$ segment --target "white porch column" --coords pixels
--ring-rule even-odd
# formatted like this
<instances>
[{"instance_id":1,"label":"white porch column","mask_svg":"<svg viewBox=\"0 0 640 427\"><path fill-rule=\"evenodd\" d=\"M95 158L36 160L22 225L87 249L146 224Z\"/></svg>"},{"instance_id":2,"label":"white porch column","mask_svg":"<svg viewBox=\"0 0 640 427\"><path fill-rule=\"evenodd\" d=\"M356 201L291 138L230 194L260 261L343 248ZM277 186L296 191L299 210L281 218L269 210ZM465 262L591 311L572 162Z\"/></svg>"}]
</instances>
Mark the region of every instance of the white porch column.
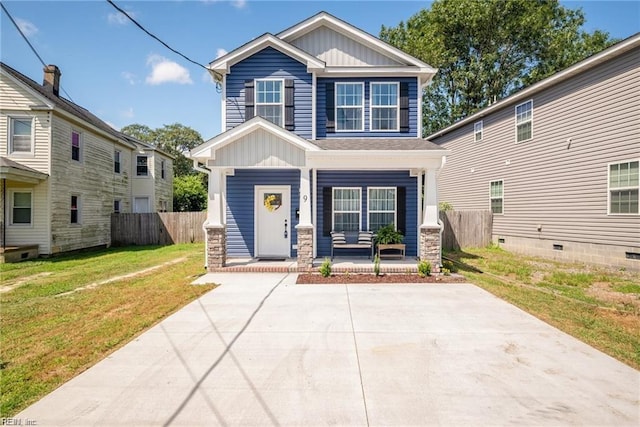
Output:
<instances>
[{"instance_id":1,"label":"white porch column","mask_svg":"<svg viewBox=\"0 0 640 427\"><path fill-rule=\"evenodd\" d=\"M300 168L299 209L299 221L296 227L297 233L297 257L298 269L302 271L308 271L313 267L314 227L312 222L311 205L311 198L309 168Z\"/></svg>"},{"instance_id":2,"label":"white porch column","mask_svg":"<svg viewBox=\"0 0 640 427\"><path fill-rule=\"evenodd\" d=\"M299 210L300 208L299 226L312 226L311 209L311 196L310 185L309 168L301 168L300 171Z\"/></svg>"},{"instance_id":3,"label":"white porch column","mask_svg":"<svg viewBox=\"0 0 640 427\"><path fill-rule=\"evenodd\" d=\"M423 210L422 227L439 227L438 218L437 185L436 170L432 169L427 169L425 172L424 201Z\"/></svg>"},{"instance_id":4,"label":"white porch column","mask_svg":"<svg viewBox=\"0 0 640 427\"><path fill-rule=\"evenodd\" d=\"M222 176L222 171L219 169L212 169L209 175L208 204L207 224L213 226L220 226L224 224L223 216L222 191L223 191L222 186L223 181Z\"/></svg>"},{"instance_id":5,"label":"white porch column","mask_svg":"<svg viewBox=\"0 0 640 427\"><path fill-rule=\"evenodd\" d=\"M224 182L221 169L212 169L209 175L209 179L207 221L205 228L207 239L207 267L208 271L214 271L225 266L226 262L226 232L223 213L223 188Z\"/></svg>"}]
</instances>

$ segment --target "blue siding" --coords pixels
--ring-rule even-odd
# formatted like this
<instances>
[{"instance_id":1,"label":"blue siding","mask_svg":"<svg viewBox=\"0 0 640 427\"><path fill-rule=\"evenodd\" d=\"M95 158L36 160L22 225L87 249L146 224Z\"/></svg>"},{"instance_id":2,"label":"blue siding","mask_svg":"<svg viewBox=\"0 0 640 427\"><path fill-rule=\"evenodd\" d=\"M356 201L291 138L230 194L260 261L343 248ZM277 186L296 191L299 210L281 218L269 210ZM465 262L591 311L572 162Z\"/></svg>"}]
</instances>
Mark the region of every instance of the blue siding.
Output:
<instances>
[{"instance_id":1,"label":"blue siding","mask_svg":"<svg viewBox=\"0 0 640 427\"><path fill-rule=\"evenodd\" d=\"M367 79L349 78L317 78L317 97L316 95L317 114L316 122L317 122L316 139L333 138L351 138L374 137L378 138L387 137L411 137L415 138L417 134L418 118L418 90L416 78L371 78ZM370 82L386 82L405 82L409 84L409 132L369 132L370 126L370 117L369 112L370 108ZM326 133L326 91L325 87L327 82L331 83L340 82L365 82L365 121L364 132L346 132Z\"/></svg>"},{"instance_id":2,"label":"blue siding","mask_svg":"<svg viewBox=\"0 0 640 427\"><path fill-rule=\"evenodd\" d=\"M299 192L300 174L299 170L269 170L247 169L236 169L234 176L227 177L227 255L233 257L254 257L254 185L291 185L291 245L297 244L297 231L295 227L298 223L295 213L299 206ZM298 251L291 249L291 256L296 257Z\"/></svg>"},{"instance_id":3,"label":"blue siding","mask_svg":"<svg viewBox=\"0 0 640 427\"><path fill-rule=\"evenodd\" d=\"M406 245L406 256L417 256L417 241L418 237L417 222L417 177L410 177L409 171L317 171L317 190L316 197L318 213L317 218L317 237L318 241L317 252L318 257L330 256L330 237L323 236L323 187L360 187L362 191L362 226L364 230L368 230L367 199L367 187L387 186L406 187L406 233L404 241Z\"/></svg>"},{"instance_id":4,"label":"blue siding","mask_svg":"<svg viewBox=\"0 0 640 427\"><path fill-rule=\"evenodd\" d=\"M294 133L304 138L310 139L312 135L312 75L307 73L306 66L273 48L268 47L231 67L231 72L226 77L226 120L227 130L245 122L244 86L245 80L276 77L294 79Z\"/></svg>"}]
</instances>

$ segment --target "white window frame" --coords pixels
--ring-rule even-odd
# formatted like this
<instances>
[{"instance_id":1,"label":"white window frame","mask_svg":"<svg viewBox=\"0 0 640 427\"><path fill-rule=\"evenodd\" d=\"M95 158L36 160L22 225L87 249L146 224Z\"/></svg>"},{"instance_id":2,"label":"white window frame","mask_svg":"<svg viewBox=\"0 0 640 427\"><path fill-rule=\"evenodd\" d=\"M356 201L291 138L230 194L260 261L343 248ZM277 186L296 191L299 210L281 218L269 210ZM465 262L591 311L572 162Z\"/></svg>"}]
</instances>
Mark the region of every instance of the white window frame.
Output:
<instances>
[{"instance_id":1,"label":"white window frame","mask_svg":"<svg viewBox=\"0 0 640 427\"><path fill-rule=\"evenodd\" d=\"M260 106L280 106L282 123L274 123L280 127L284 127L285 117L285 83L284 79L274 78L265 78L261 79L254 79L254 115L259 117L258 108ZM281 86L280 97L280 103L274 103L258 102L258 82L267 82L272 81L280 82Z\"/></svg>"},{"instance_id":2,"label":"white window frame","mask_svg":"<svg viewBox=\"0 0 640 427\"><path fill-rule=\"evenodd\" d=\"M496 179L498 180L494 180L490 181L489 186L489 209L492 213L494 215L504 215L505 209L504 186L504 180L502 179ZM498 182L502 183L501 184L501 188L502 192L500 197L495 197L492 195L491 188L493 183L497 183ZM492 203L494 199L500 199L501 201L501 212L499 213L494 213L492 207Z\"/></svg>"},{"instance_id":3,"label":"white window frame","mask_svg":"<svg viewBox=\"0 0 640 427\"><path fill-rule=\"evenodd\" d=\"M117 174L121 174L122 172L122 152L119 150L114 150L114 173ZM116 171L116 165L118 165L118 171Z\"/></svg>"},{"instance_id":4,"label":"white window frame","mask_svg":"<svg viewBox=\"0 0 640 427\"><path fill-rule=\"evenodd\" d=\"M113 212L116 213L121 213L122 206L122 202L121 199L114 199L113 208ZM117 208L116 210L116 206L117 204Z\"/></svg>"},{"instance_id":5,"label":"white window frame","mask_svg":"<svg viewBox=\"0 0 640 427\"><path fill-rule=\"evenodd\" d=\"M146 154L136 154L136 161L135 165L136 171L136 178L148 178L150 175L150 156ZM138 173L138 158L139 158L144 156L147 160L146 167L146 174L143 175Z\"/></svg>"},{"instance_id":6,"label":"white window frame","mask_svg":"<svg viewBox=\"0 0 640 427\"><path fill-rule=\"evenodd\" d=\"M365 83L363 82L335 82L334 97L334 107L335 129L336 133L364 132L365 128ZM362 99L361 105L357 106L338 106L338 86L342 86L345 85L360 85L362 89ZM355 109L357 108L361 108L361 129L339 129L338 110L341 109Z\"/></svg>"},{"instance_id":7,"label":"white window frame","mask_svg":"<svg viewBox=\"0 0 640 427\"><path fill-rule=\"evenodd\" d=\"M611 191L619 191L638 190L640 198L640 177L638 185L632 186L628 186L611 188L610 184L611 172L611 165L619 165L627 163L639 162L639 168L640 166L640 159L633 159L629 160L607 163L607 214L615 216L626 215L640 215L640 206L639 208L639 212L631 213L611 213Z\"/></svg>"},{"instance_id":8,"label":"white window frame","mask_svg":"<svg viewBox=\"0 0 640 427\"><path fill-rule=\"evenodd\" d=\"M483 139L483 121L481 120L474 123L474 129L473 134L474 142L481 142Z\"/></svg>"},{"instance_id":9,"label":"white window frame","mask_svg":"<svg viewBox=\"0 0 640 427\"><path fill-rule=\"evenodd\" d=\"M160 163L161 175L161 179L164 180L166 179L166 161L163 159L162 158Z\"/></svg>"},{"instance_id":10,"label":"white window frame","mask_svg":"<svg viewBox=\"0 0 640 427\"><path fill-rule=\"evenodd\" d=\"M34 209L34 201L33 190L28 188L16 188L12 189L8 189L8 194L10 199L9 216L9 225L17 227L33 227ZM17 193L30 193L30 218L29 223L14 223L14 217L15 199L14 195Z\"/></svg>"},{"instance_id":11,"label":"white window frame","mask_svg":"<svg viewBox=\"0 0 640 427\"><path fill-rule=\"evenodd\" d=\"M75 193L70 195L70 199L69 200L70 203L69 207L70 221L69 223L73 226L80 226L82 223L82 198L80 194L75 194ZM76 208L77 216L77 220L76 222L72 222L72 217L71 212L73 211L72 206L72 200L73 196L77 198L77 204Z\"/></svg>"},{"instance_id":12,"label":"white window frame","mask_svg":"<svg viewBox=\"0 0 640 427\"><path fill-rule=\"evenodd\" d=\"M369 86L369 127L371 132L400 132L400 82L370 82ZM390 108L394 107L390 105L374 105L373 102L374 97L373 94L373 85L395 85L397 89L396 96L396 103L395 107L396 111L396 125L397 125L395 129L373 129L373 110L375 109Z\"/></svg>"},{"instance_id":13,"label":"white window frame","mask_svg":"<svg viewBox=\"0 0 640 427\"><path fill-rule=\"evenodd\" d=\"M393 221L394 229L398 230L397 229L398 194L397 187L387 186L389 187L367 187L367 220L368 230L373 231L371 227L371 213L393 213L394 217ZM394 211L384 210L372 210L371 205L371 190L394 190L395 195L394 200Z\"/></svg>"},{"instance_id":14,"label":"white window frame","mask_svg":"<svg viewBox=\"0 0 640 427\"><path fill-rule=\"evenodd\" d=\"M514 107L515 137L515 143L519 143L527 141L532 140L534 136L534 110L533 99L529 99L528 101L523 102L519 104ZM530 111L531 115L530 120L523 122L519 123L518 120L518 111L517 113L518 108L525 105L530 103L531 105ZM531 123L531 135L528 139L518 140L518 126L527 123Z\"/></svg>"},{"instance_id":15,"label":"white window frame","mask_svg":"<svg viewBox=\"0 0 640 427\"><path fill-rule=\"evenodd\" d=\"M7 155L18 157L23 156L28 156L32 157L35 153L35 122L33 117L29 116L7 116L8 121L9 131L7 137ZM27 121L31 121L30 149L29 151L14 151L14 120Z\"/></svg>"},{"instance_id":16,"label":"white window frame","mask_svg":"<svg viewBox=\"0 0 640 427\"><path fill-rule=\"evenodd\" d=\"M79 163L83 163L84 155L83 150L84 152L84 137L82 132L76 129L72 129L70 134L71 156L71 160ZM78 158L77 160L73 158L73 133L78 134Z\"/></svg>"},{"instance_id":17,"label":"white window frame","mask_svg":"<svg viewBox=\"0 0 640 427\"><path fill-rule=\"evenodd\" d=\"M159 212L168 212L168 204L167 200L160 199L159 202Z\"/></svg>"},{"instance_id":18,"label":"white window frame","mask_svg":"<svg viewBox=\"0 0 640 427\"><path fill-rule=\"evenodd\" d=\"M358 231L362 230L362 187L333 187L332 190L332 230L336 231L335 230L335 213L354 213L357 211L345 211L341 210L339 211L335 209L335 198L336 190L357 190L359 195L358 211L359 219Z\"/></svg>"}]
</instances>

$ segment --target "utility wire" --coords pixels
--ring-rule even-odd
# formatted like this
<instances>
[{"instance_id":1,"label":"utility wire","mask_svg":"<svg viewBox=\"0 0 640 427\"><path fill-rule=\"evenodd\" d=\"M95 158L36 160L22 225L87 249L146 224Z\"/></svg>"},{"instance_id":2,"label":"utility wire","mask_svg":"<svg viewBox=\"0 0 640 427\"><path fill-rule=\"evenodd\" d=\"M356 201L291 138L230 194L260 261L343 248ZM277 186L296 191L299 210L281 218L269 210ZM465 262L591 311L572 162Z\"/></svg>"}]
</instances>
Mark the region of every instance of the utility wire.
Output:
<instances>
[{"instance_id":1,"label":"utility wire","mask_svg":"<svg viewBox=\"0 0 640 427\"><path fill-rule=\"evenodd\" d=\"M32 51L46 69L47 65L31 43L20 27L16 22L12 16L5 7L3 2L0 2L0 5L15 27L31 49ZM60 87L64 93L71 101L75 103L68 93L63 89L65 88Z\"/></svg>"},{"instance_id":2,"label":"utility wire","mask_svg":"<svg viewBox=\"0 0 640 427\"><path fill-rule=\"evenodd\" d=\"M166 48L190 62L206 70L210 73L213 73L217 79L222 80L222 76L217 72L207 67L202 64L191 59L177 50L171 47L157 36L153 34L144 27L125 11L118 6L111 0L106 0L109 4L113 6L116 10L125 16L139 28L148 35L160 43ZM216 84L218 85L221 83L217 82Z\"/></svg>"}]
</instances>

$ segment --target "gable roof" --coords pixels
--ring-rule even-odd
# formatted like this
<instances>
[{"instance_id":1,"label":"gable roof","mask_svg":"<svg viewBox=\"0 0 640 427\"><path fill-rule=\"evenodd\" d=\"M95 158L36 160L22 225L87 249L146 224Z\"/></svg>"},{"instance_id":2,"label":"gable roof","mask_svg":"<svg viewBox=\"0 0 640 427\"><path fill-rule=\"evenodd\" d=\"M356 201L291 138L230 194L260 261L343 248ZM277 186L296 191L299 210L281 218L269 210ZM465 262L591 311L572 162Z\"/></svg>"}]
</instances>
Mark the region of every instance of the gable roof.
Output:
<instances>
[{"instance_id":1,"label":"gable roof","mask_svg":"<svg viewBox=\"0 0 640 427\"><path fill-rule=\"evenodd\" d=\"M637 33L616 44L542 80L507 97L459 121L428 136L426 139L438 138L459 128L482 118L495 111L497 111L523 100L527 100L539 92L569 79L577 75L585 72L605 62L613 59L629 51L640 47L640 33Z\"/></svg>"},{"instance_id":2,"label":"gable roof","mask_svg":"<svg viewBox=\"0 0 640 427\"><path fill-rule=\"evenodd\" d=\"M4 63L0 61L0 70L3 75L7 75L15 81L28 89L47 104L43 109L56 109L71 115L80 120L118 140L126 145L130 145L123 138L121 133L110 126L86 109L62 97L54 95L50 90Z\"/></svg>"}]
</instances>

